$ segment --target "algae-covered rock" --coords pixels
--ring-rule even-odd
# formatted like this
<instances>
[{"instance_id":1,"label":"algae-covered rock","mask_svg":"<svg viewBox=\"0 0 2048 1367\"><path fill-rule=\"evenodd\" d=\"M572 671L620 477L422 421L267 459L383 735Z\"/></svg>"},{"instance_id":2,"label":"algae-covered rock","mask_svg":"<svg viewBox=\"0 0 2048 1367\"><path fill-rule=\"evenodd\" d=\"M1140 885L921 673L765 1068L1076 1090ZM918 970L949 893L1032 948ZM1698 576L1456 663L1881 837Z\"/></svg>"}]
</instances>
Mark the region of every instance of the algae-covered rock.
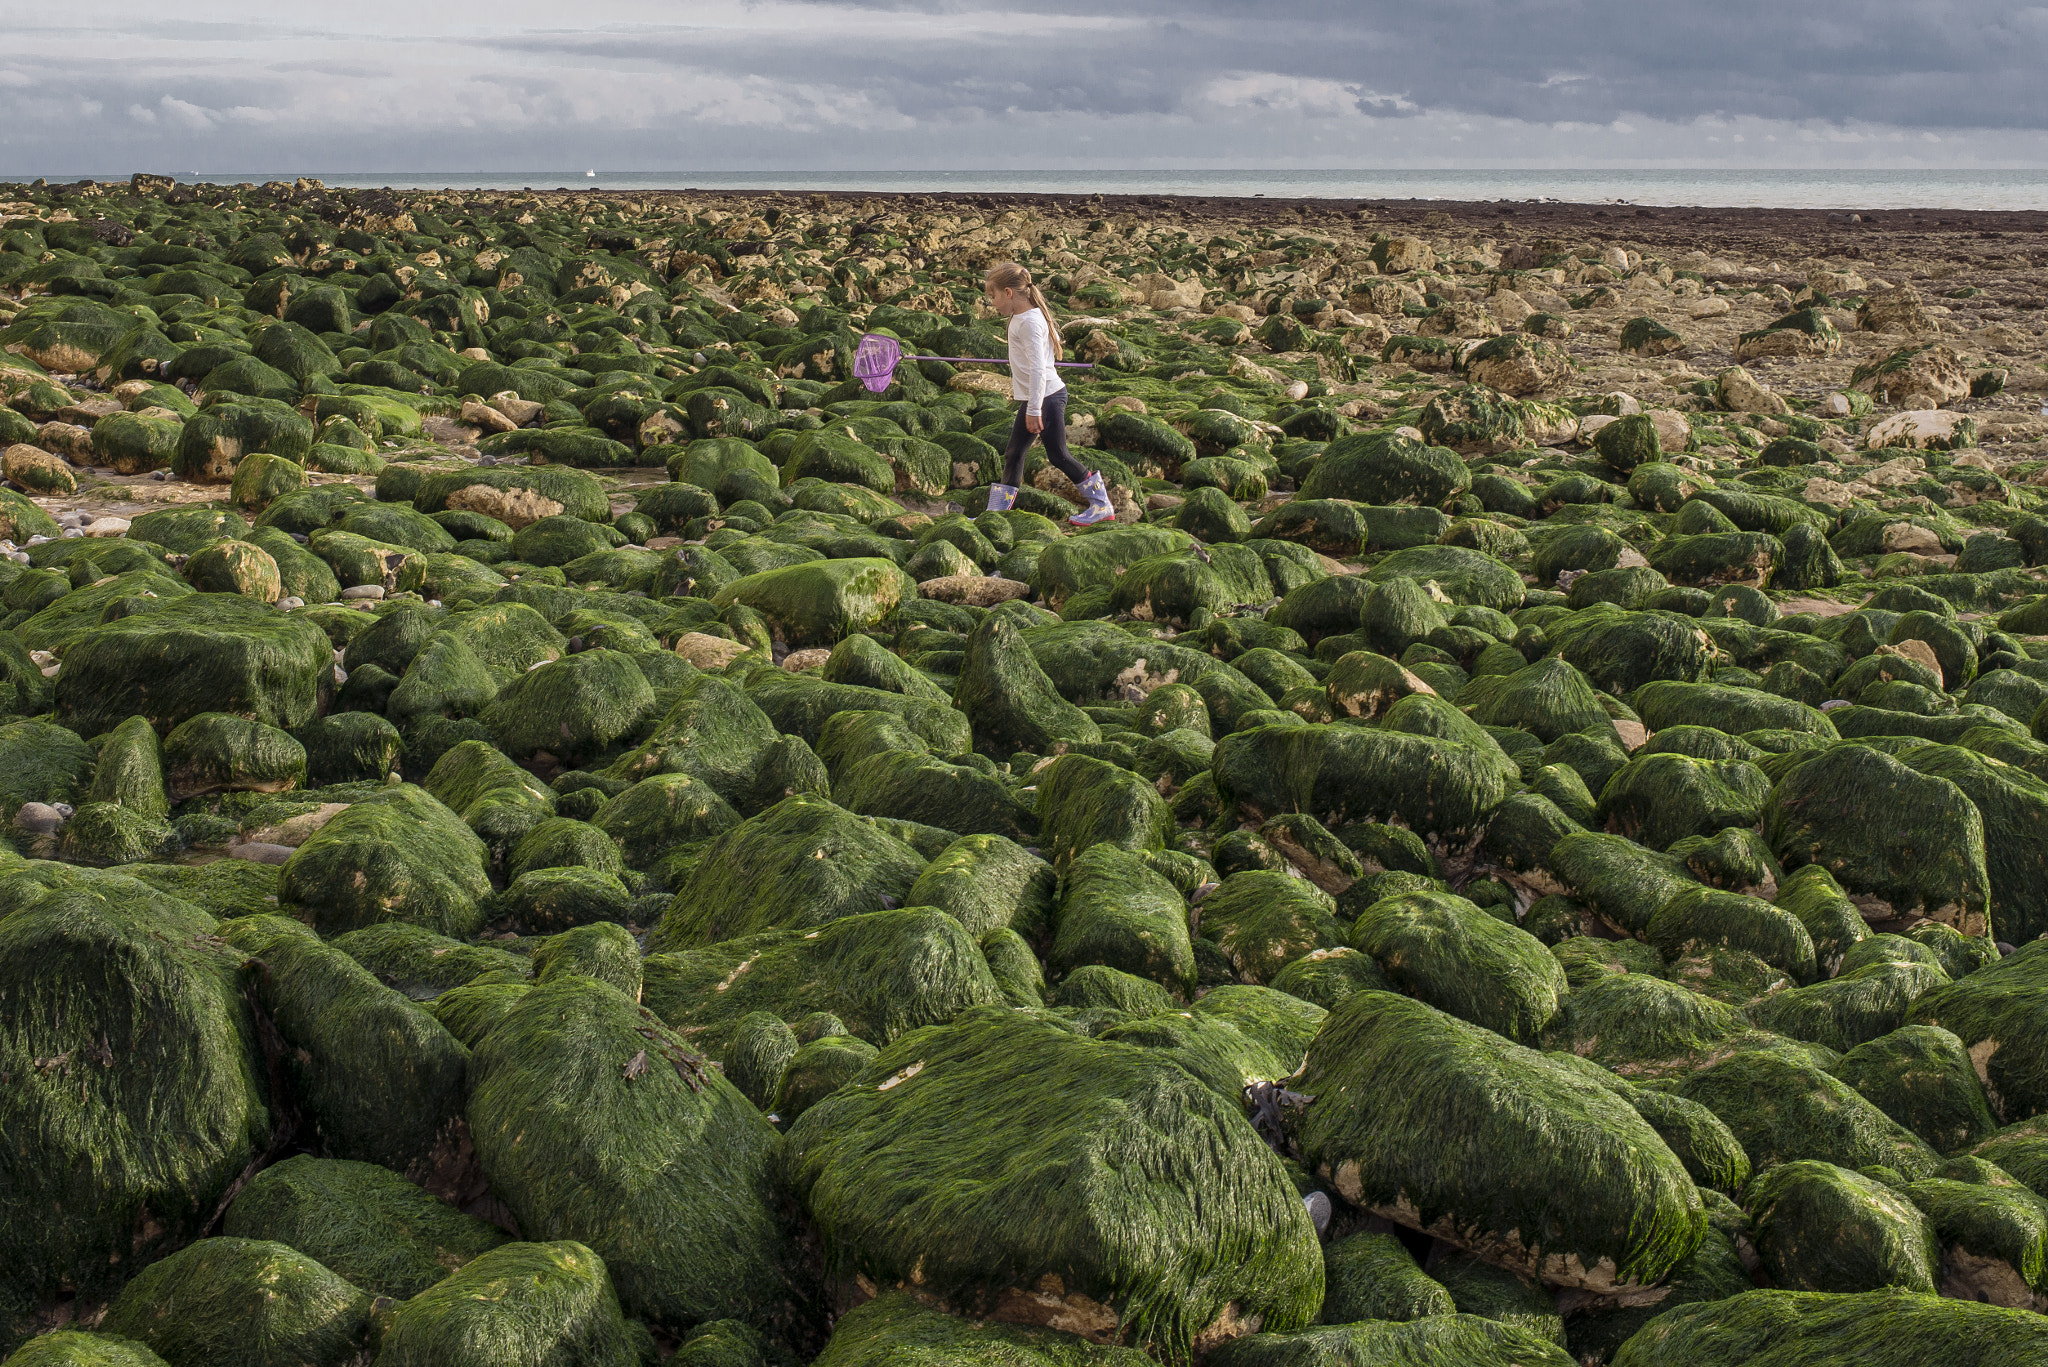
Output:
<instances>
[{"instance_id":1,"label":"algae-covered rock","mask_svg":"<svg viewBox=\"0 0 2048 1367\"><path fill-rule=\"evenodd\" d=\"M874 626L894 612L900 603L916 597L914 581L888 559L858 559L811 561L745 576L719 590L712 602L721 607L740 603L763 614L775 638L795 648L832 645L848 634Z\"/></svg>"},{"instance_id":2,"label":"algae-covered rock","mask_svg":"<svg viewBox=\"0 0 2048 1367\"><path fill-rule=\"evenodd\" d=\"M788 1168L795 1193L833 1251L829 1273L890 1289L910 1282L967 1314L1023 1312L1042 1323L1059 1316L1100 1339L1127 1342L1175 1359L1220 1318L1284 1330L1313 1322L1323 1292L1320 1259L1309 1217L1280 1166L1240 1112L1166 1059L1132 1046L1096 1041L1009 1012L973 1012L949 1025L913 1032L887 1048L865 1072L805 1113L790 1132Z\"/></svg>"},{"instance_id":3,"label":"algae-covered rock","mask_svg":"<svg viewBox=\"0 0 2048 1367\"><path fill-rule=\"evenodd\" d=\"M477 900L490 892L484 843L454 813L423 790L407 784L351 804L302 844L285 864L277 887L280 901L305 913L323 934L338 934L387 921L407 921L447 935L472 934L482 922Z\"/></svg>"},{"instance_id":4,"label":"algae-covered rock","mask_svg":"<svg viewBox=\"0 0 2048 1367\"><path fill-rule=\"evenodd\" d=\"M1385 992L1352 996L1332 1012L1309 1051L1306 1067L1290 1087L1316 1098L1289 1120L1289 1133L1307 1164L1349 1202L1546 1282L1600 1292L1655 1283L1698 1245L1703 1225L1697 1191L1679 1160L1628 1103L1585 1073L1424 1005Z\"/></svg>"},{"instance_id":5,"label":"algae-covered rock","mask_svg":"<svg viewBox=\"0 0 2048 1367\"><path fill-rule=\"evenodd\" d=\"M67 1330L61 1330L34 1338L6 1361L9 1367L169 1367L162 1358L140 1342L115 1336Z\"/></svg>"},{"instance_id":6,"label":"algae-covered rock","mask_svg":"<svg viewBox=\"0 0 2048 1367\"><path fill-rule=\"evenodd\" d=\"M344 934L331 941L332 947L350 956L388 987L416 1001L427 1001L488 974L524 973L524 961L502 949L467 943L434 933L423 926L394 921L383 922Z\"/></svg>"},{"instance_id":7,"label":"algae-covered rock","mask_svg":"<svg viewBox=\"0 0 2048 1367\"><path fill-rule=\"evenodd\" d=\"M1589 980L1576 980L1545 1040L1552 1047L1564 1048L1629 1078L1655 1075L1670 1068L1701 1064L1721 1046L1745 1032L1746 1024L1740 1013L1719 1002L1654 975L1654 953L1648 971L1625 969ZM1567 946L1588 947L1595 942L1571 940L1552 948L1561 965L1584 961L1567 953ZM1572 980L1573 968L1566 966L1567 980Z\"/></svg>"},{"instance_id":8,"label":"algae-covered rock","mask_svg":"<svg viewBox=\"0 0 2048 1367\"><path fill-rule=\"evenodd\" d=\"M1555 1294L1511 1270L1498 1267L1464 1253L1450 1253L1432 1260L1431 1275L1451 1293L1458 1313L1475 1316L1523 1330L1538 1339L1565 1346L1565 1333Z\"/></svg>"},{"instance_id":9,"label":"algae-covered rock","mask_svg":"<svg viewBox=\"0 0 2048 1367\"><path fill-rule=\"evenodd\" d=\"M1031 807L995 776L967 766L950 764L929 755L892 751L871 755L843 767L833 787L833 800L850 811L931 825L961 832L1023 838L1035 833L1038 823Z\"/></svg>"},{"instance_id":10,"label":"algae-covered rock","mask_svg":"<svg viewBox=\"0 0 2048 1367\"><path fill-rule=\"evenodd\" d=\"M1954 1034L1966 1049L1995 1113L2008 1124L2048 1110L2048 1029L2048 986L2042 982L2042 965L2048 961L2048 945L2036 941L1997 962L1926 994L1914 1002L1907 1016L1912 1024L1940 1026Z\"/></svg>"},{"instance_id":11,"label":"algae-covered rock","mask_svg":"<svg viewBox=\"0 0 2048 1367\"><path fill-rule=\"evenodd\" d=\"M306 775L306 751L298 741L279 729L224 712L203 712L177 725L163 740L162 753L165 777L173 802L221 791L275 792L299 786Z\"/></svg>"},{"instance_id":12,"label":"algae-covered rock","mask_svg":"<svg viewBox=\"0 0 2048 1367\"><path fill-rule=\"evenodd\" d=\"M1093 743L1100 739L1100 728L1086 713L1063 697L1009 619L992 614L969 636L953 702L973 726L976 748L986 753L1006 755L1018 750L1047 754L1061 743Z\"/></svg>"},{"instance_id":13,"label":"algae-covered rock","mask_svg":"<svg viewBox=\"0 0 2048 1367\"><path fill-rule=\"evenodd\" d=\"M1288 811L1308 812L1329 827L1398 818L1417 832L1447 835L1478 831L1520 777L1513 763L1480 731L1476 738L1449 738L1346 726L1260 726L1231 734L1218 744L1212 769L1219 793L1252 821Z\"/></svg>"},{"instance_id":14,"label":"algae-covered rock","mask_svg":"<svg viewBox=\"0 0 2048 1367\"><path fill-rule=\"evenodd\" d=\"M786 1230L777 1213L773 1169L780 1141L760 1112L651 1013L601 983L568 975L527 992L481 1042L471 1062L468 1120L484 1175L530 1239L576 1239L602 1256L626 1311L672 1333L712 1319L741 1318L790 1342L808 1341L808 1311Z\"/></svg>"},{"instance_id":15,"label":"algae-covered rock","mask_svg":"<svg viewBox=\"0 0 2048 1367\"><path fill-rule=\"evenodd\" d=\"M1108 844L1099 844L1074 859L1063 878L1058 926L1047 964L1055 973L1069 972L1084 965L1101 964L1157 982L1181 997L1191 993L1195 985L1196 961L1188 930L1185 904L1176 889L1136 855Z\"/></svg>"},{"instance_id":16,"label":"algae-covered rock","mask_svg":"<svg viewBox=\"0 0 2048 1367\"><path fill-rule=\"evenodd\" d=\"M1373 957L1393 989L1519 1043L1533 1043L1556 1014L1568 989L1562 968L1546 947L1526 932L1486 914L1466 899L1447 894L1418 892L1381 899L1364 908L1350 931L1351 946Z\"/></svg>"},{"instance_id":17,"label":"algae-covered rock","mask_svg":"<svg viewBox=\"0 0 2048 1367\"><path fill-rule=\"evenodd\" d=\"M17 1081L0 1090L0 1132L12 1137L0 1150L0 1288L20 1296L53 1295L63 1286L104 1295L142 1263L200 1234L229 1186L268 1144L272 1125L253 1022L236 976L241 956L212 939L213 917L119 875L66 876L37 887L18 874L7 883L7 910L0 913L0 1071Z\"/></svg>"},{"instance_id":18,"label":"algae-covered rock","mask_svg":"<svg viewBox=\"0 0 2048 1367\"><path fill-rule=\"evenodd\" d=\"M232 1237L278 1242L302 1253L371 1295L408 1299L440 1281L472 1259L509 1241L509 1236L495 1226L461 1212L387 1169L365 1162L322 1159L302 1154L259 1173L229 1206L223 1231Z\"/></svg>"},{"instance_id":19,"label":"algae-covered rock","mask_svg":"<svg viewBox=\"0 0 2048 1367\"><path fill-rule=\"evenodd\" d=\"M810 929L841 917L900 905L927 862L914 849L870 822L818 797L792 796L720 835L706 850L687 886L680 890L650 938L650 950L688 949L773 928Z\"/></svg>"},{"instance_id":20,"label":"algae-covered rock","mask_svg":"<svg viewBox=\"0 0 2048 1367\"><path fill-rule=\"evenodd\" d=\"M1564 1367L1575 1360L1562 1348L1523 1329L1474 1315L1440 1313L1404 1322L1367 1321L1282 1333L1259 1333L1235 1340L1214 1351L1208 1359L1219 1367L1426 1367L1438 1363L1456 1363L1463 1367Z\"/></svg>"},{"instance_id":21,"label":"algae-covered rock","mask_svg":"<svg viewBox=\"0 0 2048 1367\"><path fill-rule=\"evenodd\" d=\"M1172 817L1157 789L1130 771L1086 755L1066 755L1047 767L1038 777L1037 806L1045 842L1056 867L1064 869L1080 853L1103 845L1138 852L1162 849L1172 826Z\"/></svg>"},{"instance_id":22,"label":"algae-covered rock","mask_svg":"<svg viewBox=\"0 0 2048 1367\"><path fill-rule=\"evenodd\" d=\"M548 1243L512 1243L482 1254L395 1310L384 1334L376 1361L384 1367L438 1367L442 1364L489 1361L510 1364L573 1363L583 1367L634 1367L642 1361L641 1348L623 1315L605 1261L580 1241L562 1240Z\"/></svg>"},{"instance_id":23,"label":"algae-covered rock","mask_svg":"<svg viewBox=\"0 0 2048 1367\"><path fill-rule=\"evenodd\" d=\"M1199 932L1219 947L1245 982L1272 984L1283 969L1316 951L1342 947L1346 938L1334 915L1336 905L1329 895L1305 880L1275 871L1251 869L1229 875L1199 903Z\"/></svg>"},{"instance_id":24,"label":"algae-covered rock","mask_svg":"<svg viewBox=\"0 0 2048 1367\"><path fill-rule=\"evenodd\" d=\"M1891 1288L1855 1294L1824 1294L1786 1290L1753 1290L1724 1301L1679 1307L1646 1326L1616 1352L1612 1367L1734 1367L1777 1359L1829 1367L1919 1367L1934 1360L1957 1367L1993 1367L2027 1361L2048 1351L2048 1323L2040 1315Z\"/></svg>"},{"instance_id":25,"label":"algae-covered rock","mask_svg":"<svg viewBox=\"0 0 2048 1367\"><path fill-rule=\"evenodd\" d=\"M1731 1129L1759 1174L1782 1163L1814 1159L1854 1170L1874 1165L1891 1167L1911 1178L1930 1174L1940 1161L1931 1148L1845 1084L1813 1064L1782 1052L1744 1051L1710 1064L1678 1084L1676 1094L1707 1107Z\"/></svg>"},{"instance_id":26,"label":"algae-covered rock","mask_svg":"<svg viewBox=\"0 0 2048 1367\"><path fill-rule=\"evenodd\" d=\"M1027 1307L1014 1317L1018 1322L964 1319L929 1305L910 1291L891 1291L868 1300L838 1320L831 1339L816 1361L817 1367L1144 1367L1153 1360L1136 1349L1095 1342L1094 1338L1034 1323ZM701 1367L693 1357L686 1367ZM690 1356L687 1345L678 1358Z\"/></svg>"},{"instance_id":27,"label":"algae-covered rock","mask_svg":"<svg viewBox=\"0 0 2048 1367\"><path fill-rule=\"evenodd\" d=\"M984 936L996 929L1006 927L1031 940L1050 932L1055 904L1056 877L1050 865L1014 841L995 834L964 835L927 864L904 899L907 907L929 906L949 913L972 934Z\"/></svg>"},{"instance_id":28,"label":"algae-covered rock","mask_svg":"<svg viewBox=\"0 0 2048 1367\"><path fill-rule=\"evenodd\" d=\"M678 845L710 839L729 831L740 823L739 815L709 784L686 772L659 773L640 780L605 803L592 817L591 824L613 841L626 868L644 868Z\"/></svg>"},{"instance_id":29,"label":"algae-covered rock","mask_svg":"<svg viewBox=\"0 0 2048 1367\"><path fill-rule=\"evenodd\" d=\"M340 950L294 932L252 946L253 998L289 1048L279 1067L290 1098L325 1156L371 1162L424 1181L455 1162L468 1053L423 1007L390 988Z\"/></svg>"},{"instance_id":30,"label":"algae-covered rock","mask_svg":"<svg viewBox=\"0 0 2048 1367\"><path fill-rule=\"evenodd\" d=\"M1330 1243L1324 1251L1325 1285L1322 1318L1325 1324L1344 1325L1368 1320L1407 1321L1456 1313L1456 1306L1448 1289L1422 1271L1399 1238L1391 1233L1360 1232Z\"/></svg>"},{"instance_id":31,"label":"algae-covered rock","mask_svg":"<svg viewBox=\"0 0 2048 1367\"><path fill-rule=\"evenodd\" d=\"M1783 1163L1760 1175L1747 1195L1757 1249L1774 1284L1790 1290L1846 1292L1868 1291L1890 1286L1932 1293L1940 1270L1941 1250L1932 1225L1907 1196L1865 1176L1825 1162L1806 1160Z\"/></svg>"},{"instance_id":32,"label":"algae-covered rock","mask_svg":"<svg viewBox=\"0 0 2048 1367\"><path fill-rule=\"evenodd\" d=\"M972 935L946 914L923 907L842 916L811 931L773 931L699 948L651 955L643 963L645 1003L696 1048L725 1059L751 1013L767 1012L790 1022L814 1012L830 1012L852 1034L882 1045L907 1030L944 1021L968 1007L998 1003L1002 996Z\"/></svg>"},{"instance_id":33,"label":"algae-covered rock","mask_svg":"<svg viewBox=\"0 0 2048 1367\"><path fill-rule=\"evenodd\" d=\"M1983 820L1964 792L1945 779L1920 774L1891 756L1865 745L1838 746L1797 765L1772 791L1762 813L1764 835L1788 871L1818 862L1847 894L1881 902L1892 915L1920 914L1978 936L1986 932L1990 893Z\"/></svg>"},{"instance_id":34,"label":"algae-covered rock","mask_svg":"<svg viewBox=\"0 0 2048 1367\"><path fill-rule=\"evenodd\" d=\"M106 1332L147 1344L174 1367L190 1363L220 1364L224 1367L263 1367L282 1361L317 1367L349 1367L360 1360L369 1336L371 1297L318 1263L281 1243L225 1237L204 1239L142 1270L114 1301L101 1325Z\"/></svg>"},{"instance_id":35,"label":"algae-covered rock","mask_svg":"<svg viewBox=\"0 0 2048 1367\"><path fill-rule=\"evenodd\" d=\"M632 733L655 707L655 696L644 674L629 657L614 650L594 649L541 665L508 682L481 716L501 750L522 760L544 751L566 764L597 753Z\"/></svg>"},{"instance_id":36,"label":"algae-covered rock","mask_svg":"<svg viewBox=\"0 0 2048 1367\"><path fill-rule=\"evenodd\" d=\"M144 715L161 733L202 712L228 713L287 731L312 720L332 683L332 649L324 633L310 621L229 594L194 594L139 615L120 617L86 631L68 650L56 690L56 719L85 736L97 735L133 715Z\"/></svg>"}]
</instances>

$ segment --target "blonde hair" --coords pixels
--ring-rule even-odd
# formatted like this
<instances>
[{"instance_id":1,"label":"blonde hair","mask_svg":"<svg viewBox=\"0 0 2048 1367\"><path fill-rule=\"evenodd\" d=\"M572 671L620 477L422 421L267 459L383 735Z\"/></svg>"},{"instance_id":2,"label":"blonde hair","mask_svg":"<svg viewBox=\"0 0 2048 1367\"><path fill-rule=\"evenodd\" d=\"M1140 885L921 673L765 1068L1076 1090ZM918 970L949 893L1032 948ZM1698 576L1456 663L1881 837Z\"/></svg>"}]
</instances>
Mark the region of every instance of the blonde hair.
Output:
<instances>
[{"instance_id":1,"label":"blonde hair","mask_svg":"<svg viewBox=\"0 0 2048 1367\"><path fill-rule=\"evenodd\" d=\"M989 268L984 283L990 290L1013 289L1027 290L1031 301L1045 319L1048 329L1051 349L1055 360L1062 359L1064 354L1061 333L1049 305L1033 281L1029 269L1017 262L1000 262Z\"/></svg>"}]
</instances>

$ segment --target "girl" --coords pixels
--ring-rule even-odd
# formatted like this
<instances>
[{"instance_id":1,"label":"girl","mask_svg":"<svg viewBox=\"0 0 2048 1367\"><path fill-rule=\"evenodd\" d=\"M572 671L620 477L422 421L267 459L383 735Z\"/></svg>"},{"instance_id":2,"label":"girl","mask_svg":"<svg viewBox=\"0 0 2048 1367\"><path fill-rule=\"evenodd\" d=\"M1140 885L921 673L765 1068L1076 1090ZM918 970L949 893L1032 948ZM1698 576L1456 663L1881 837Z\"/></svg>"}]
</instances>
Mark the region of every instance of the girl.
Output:
<instances>
[{"instance_id":1,"label":"girl","mask_svg":"<svg viewBox=\"0 0 2048 1367\"><path fill-rule=\"evenodd\" d=\"M1062 353L1061 340L1049 308L1024 265L1006 261L988 270L984 289L994 309L1009 319L1007 331L1013 398L1025 401L1015 420L1005 456L1003 482L993 485L988 506L992 510L1007 510L1015 504L1031 442L1042 437L1049 461L1079 487L1089 505L1068 520L1079 527L1116 519L1100 472L1089 472L1069 455L1065 438L1066 389L1054 365Z\"/></svg>"}]
</instances>

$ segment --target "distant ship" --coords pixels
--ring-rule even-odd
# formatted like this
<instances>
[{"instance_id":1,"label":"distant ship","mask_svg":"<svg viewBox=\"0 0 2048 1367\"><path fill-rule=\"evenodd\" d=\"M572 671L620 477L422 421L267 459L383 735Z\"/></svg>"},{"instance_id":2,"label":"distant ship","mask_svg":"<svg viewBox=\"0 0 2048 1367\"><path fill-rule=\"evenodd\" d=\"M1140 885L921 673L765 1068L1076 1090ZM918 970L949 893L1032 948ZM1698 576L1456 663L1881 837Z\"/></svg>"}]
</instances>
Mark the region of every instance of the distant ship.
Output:
<instances>
[{"instance_id":1,"label":"distant ship","mask_svg":"<svg viewBox=\"0 0 2048 1367\"><path fill-rule=\"evenodd\" d=\"M586 178L595 178L597 174L594 169L586 171Z\"/></svg>"}]
</instances>

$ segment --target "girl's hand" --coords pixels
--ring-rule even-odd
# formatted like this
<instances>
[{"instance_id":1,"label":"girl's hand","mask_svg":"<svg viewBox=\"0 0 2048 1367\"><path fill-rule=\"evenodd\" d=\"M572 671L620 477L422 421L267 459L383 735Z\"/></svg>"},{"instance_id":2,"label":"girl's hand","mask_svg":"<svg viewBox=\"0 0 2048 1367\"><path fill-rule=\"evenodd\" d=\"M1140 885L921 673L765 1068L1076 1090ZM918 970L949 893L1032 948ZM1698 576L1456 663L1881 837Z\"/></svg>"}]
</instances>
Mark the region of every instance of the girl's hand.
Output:
<instances>
[{"instance_id":1,"label":"girl's hand","mask_svg":"<svg viewBox=\"0 0 2048 1367\"><path fill-rule=\"evenodd\" d=\"M1026 415L1025 419L1026 431L1035 434L1043 432L1043 420L1040 416Z\"/></svg>"}]
</instances>

